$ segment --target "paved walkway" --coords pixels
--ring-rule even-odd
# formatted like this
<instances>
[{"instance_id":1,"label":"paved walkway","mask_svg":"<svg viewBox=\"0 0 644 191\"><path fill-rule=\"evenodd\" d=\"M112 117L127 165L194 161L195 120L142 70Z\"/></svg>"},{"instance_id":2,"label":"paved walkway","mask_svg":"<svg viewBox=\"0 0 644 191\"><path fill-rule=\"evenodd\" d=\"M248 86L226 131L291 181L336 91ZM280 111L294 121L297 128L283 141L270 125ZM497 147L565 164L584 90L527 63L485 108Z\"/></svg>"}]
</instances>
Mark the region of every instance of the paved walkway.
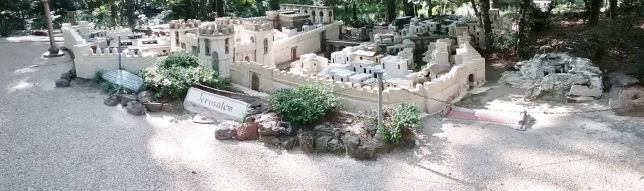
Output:
<instances>
[{"instance_id":1,"label":"paved walkway","mask_svg":"<svg viewBox=\"0 0 644 191\"><path fill-rule=\"evenodd\" d=\"M264 147L260 142L223 142L215 140L213 134L214 126L190 123L191 114L177 115L166 113L156 113L141 117L130 116L122 108L104 106L102 102L106 96L86 82L74 84L72 88L54 88L54 80L71 67L68 58L42 59L37 57L47 49L46 43L24 42L20 43L0 43L0 135L0 190L281 190L547 190L644 190L644 155L641 128L642 120L615 116L605 113L580 116L567 116L537 123L527 131L517 131L505 126L458 120L443 121L436 118L426 118L421 137L421 146L411 151L396 151L372 161L359 161L343 156L303 154L299 151L287 151Z\"/></svg>"}]
</instances>

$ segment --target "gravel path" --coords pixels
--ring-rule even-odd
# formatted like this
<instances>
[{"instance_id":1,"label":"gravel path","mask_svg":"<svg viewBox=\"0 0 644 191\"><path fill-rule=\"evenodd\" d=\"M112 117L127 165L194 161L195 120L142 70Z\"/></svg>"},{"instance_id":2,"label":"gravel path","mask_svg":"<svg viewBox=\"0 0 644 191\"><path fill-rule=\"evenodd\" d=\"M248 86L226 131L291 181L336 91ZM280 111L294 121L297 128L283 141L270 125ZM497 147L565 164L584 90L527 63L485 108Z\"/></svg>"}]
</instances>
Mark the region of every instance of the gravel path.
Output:
<instances>
[{"instance_id":1,"label":"gravel path","mask_svg":"<svg viewBox=\"0 0 644 191\"><path fill-rule=\"evenodd\" d=\"M190 122L190 114L153 113L143 117L130 116L123 108L105 106L102 102L106 96L87 82L76 83L69 88L54 88L54 80L71 67L69 58L42 59L37 57L48 48L46 43L36 42L18 43L0 43L0 139L0 190L281 190L554 190L644 190L644 141L640 133L644 123L642 119L619 117L604 112L579 116L561 116L539 121L528 131L522 132L503 126L476 122L443 120L431 117L426 119L421 139L421 146L411 151L399 151L379 157L376 161L357 161L345 156L303 154L299 151L288 151L267 147L258 142L215 141L213 125L198 125Z\"/></svg>"}]
</instances>

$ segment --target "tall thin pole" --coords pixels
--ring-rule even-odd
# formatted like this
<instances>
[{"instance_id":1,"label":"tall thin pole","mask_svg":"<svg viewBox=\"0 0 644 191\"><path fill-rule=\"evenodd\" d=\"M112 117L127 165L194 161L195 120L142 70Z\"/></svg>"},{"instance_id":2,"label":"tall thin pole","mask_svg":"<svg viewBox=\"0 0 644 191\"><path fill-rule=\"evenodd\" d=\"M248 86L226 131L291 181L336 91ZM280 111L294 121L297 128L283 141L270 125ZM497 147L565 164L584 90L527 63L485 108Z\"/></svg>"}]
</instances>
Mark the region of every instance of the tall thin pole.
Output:
<instances>
[{"instance_id":1,"label":"tall thin pole","mask_svg":"<svg viewBox=\"0 0 644 191\"><path fill-rule=\"evenodd\" d=\"M382 99L383 85L382 76L383 72L382 71L378 71L377 73L376 71L378 83L378 128L381 128L383 124L383 114Z\"/></svg>"},{"instance_id":2,"label":"tall thin pole","mask_svg":"<svg viewBox=\"0 0 644 191\"><path fill-rule=\"evenodd\" d=\"M50 44L50 48L48 50L49 54L45 54L46 57L49 57L62 56L62 54L59 54L59 49L56 45L54 39L53 31L53 27L50 14L49 1L50 0L41 0L44 10L44 14L47 24L48 31Z\"/></svg>"}]
</instances>

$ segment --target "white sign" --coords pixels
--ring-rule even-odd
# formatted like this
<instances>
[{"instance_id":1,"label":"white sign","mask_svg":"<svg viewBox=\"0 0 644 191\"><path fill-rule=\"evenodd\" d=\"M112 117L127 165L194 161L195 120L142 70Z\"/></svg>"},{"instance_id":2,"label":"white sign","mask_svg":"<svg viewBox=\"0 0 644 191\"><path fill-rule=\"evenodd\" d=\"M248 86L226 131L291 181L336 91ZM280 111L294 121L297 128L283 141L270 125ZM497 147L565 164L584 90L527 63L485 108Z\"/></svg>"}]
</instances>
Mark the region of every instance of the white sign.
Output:
<instances>
[{"instance_id":1,"label":"white sign","mask_svg":"<svg viewBox=\"0 0 644 191\"><path fill-rule=\"evenodd\" d=\"M249 109L249 104L242 101L233 99L228 97L218 95L195 88L190 88L186 97L183 104L185 109L189 111L205 115L214 119L221 118L221 114L224 114L230 117L237 119L242 119L247 113L248 107Z\"/></svg>"}]
</instances>

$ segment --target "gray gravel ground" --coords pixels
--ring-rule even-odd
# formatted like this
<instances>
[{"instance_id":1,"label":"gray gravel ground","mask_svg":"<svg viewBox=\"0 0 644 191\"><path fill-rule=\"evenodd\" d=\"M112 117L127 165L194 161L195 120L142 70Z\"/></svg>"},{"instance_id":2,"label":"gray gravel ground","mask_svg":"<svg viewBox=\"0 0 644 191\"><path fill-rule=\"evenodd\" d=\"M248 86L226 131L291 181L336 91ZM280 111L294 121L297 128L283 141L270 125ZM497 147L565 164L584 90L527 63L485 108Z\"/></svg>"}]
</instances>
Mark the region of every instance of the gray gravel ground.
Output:
<instances>
[{"instance_id":1,"label":"gray gravel ground","mask_svg":"<svg viewBox=\"0 0 644 191\"><path fill-rule=\"evenodd\" d=\"M86 82L73 84L71 88L54 88L54 80L71 67L69 58L42 59L38 56L47 49L46 43L36 42L18 43L0 43L0 139L0 190L279 190L538 190L644 190L644 142L638 134L644 123L642 119L615 116L609 113L602 113L555 117L540 120L533 128L523 132L503 126L476 122L443 120L435 117L426 118L421 137L421 146L411 151L397 151L380 157L374 161L357 161L345 156L312 155L266 147L257 142L216 141L213 125L198 125L190 122L190 115L177 115L166 113L156 113L141 117L130 116L123 108L105 106L102 102L106 96Z\"/></svg>"}]
</instances>

